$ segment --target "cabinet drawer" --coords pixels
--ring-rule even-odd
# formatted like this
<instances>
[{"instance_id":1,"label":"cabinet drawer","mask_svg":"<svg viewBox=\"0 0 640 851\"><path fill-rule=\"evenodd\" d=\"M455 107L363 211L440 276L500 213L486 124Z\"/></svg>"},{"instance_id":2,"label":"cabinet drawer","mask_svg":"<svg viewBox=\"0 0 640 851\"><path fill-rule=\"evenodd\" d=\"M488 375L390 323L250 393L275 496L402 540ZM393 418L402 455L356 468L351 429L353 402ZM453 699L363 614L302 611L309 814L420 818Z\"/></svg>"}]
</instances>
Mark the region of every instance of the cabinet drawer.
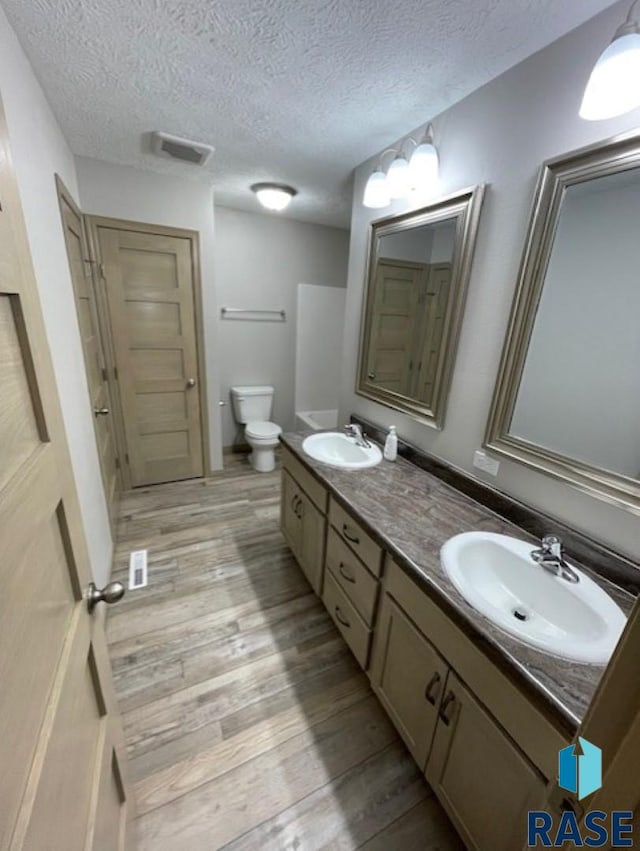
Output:
<instances>
[{"instance_id":1,"label":"cabinet drawer","mask_svg":"<svg viewBox=\"0 0 640 851\"><path fill-rule=\"evenodd\" d=\"M381 548L362 527L358 522L333 499L331 499L329 513L330 523L375 576L380 576L382 552Z\"/></svg>"},{"instance_id":2,"label":"cabinet drawer","mask_svg":"<svg viewBox=\"0 0 640 851\"><path fill-rule=\"evenodd\" d=\"M372 625L374 611L378 593L379 582L367 569L341 538L331 527L328 534L327 545L326 566L331 570L333 577L352 603L368 626Z\"/></svg>"},{"instance_id":3,"label":"cabinet drawer","mask_svg":"<svg viewBox=\"0 0 640 851\"><path fill-rule=\"evenodd\" d=\"M358 662L363 669L367 669L371 633L358 614L355 608L338 585L331 572L327 571L325 575L323 601L328 611L345 640L349 646Z\"/></svg>"},{"instance_id":4,"label":"cabinet drawer","mask_svg":"<svg viewBox=\"0 0 640 851\"><path fill-rule=\"evenodd\" d=\"M282 461L284 469L291 475L298 485L302 488L312 501L323 514L327 514L328 496L328 492L287 448L282 446Z\"/></svg>"}]
</instances>

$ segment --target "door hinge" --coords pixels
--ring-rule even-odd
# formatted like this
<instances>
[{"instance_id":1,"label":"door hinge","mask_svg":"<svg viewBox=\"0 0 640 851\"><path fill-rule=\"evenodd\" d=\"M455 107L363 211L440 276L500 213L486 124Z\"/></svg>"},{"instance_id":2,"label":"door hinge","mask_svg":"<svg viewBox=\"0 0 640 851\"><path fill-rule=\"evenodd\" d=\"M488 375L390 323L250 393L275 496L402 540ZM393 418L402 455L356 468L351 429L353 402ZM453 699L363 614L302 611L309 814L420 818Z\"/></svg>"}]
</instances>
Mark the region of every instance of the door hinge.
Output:
<instances>
[{"instance_id":1,"label":"door hinge","mask_svg":"<svg viewBox=\"0 0 640 851\"><path fill-rule=\"evenodd\" d=\"M98 266L101 278L106 280L105 272L105 268L103 263L99 263Z\"/></svg>"},{"instance_id":2,"label":"door hinge","mask_svg":"<svg viewBox=\"0 0 640 851\"><path fill-rule=\"evenodd\" d=\"M129 463L129 458L128 453L125 453L125 460L128 465Z\"/></svg>"},{"instance_id":3,"label":"door hinge","mask_svg":"<svg viewBox=\"0 0 640 851\"><path fill-rule=\"evenodd\" d=\"M121 467L120 460L117 456L115 459L115 465L116 469L120 469Z\"/></svg>"},{"instance_id":4,"label":"door hinge","mask_svg":"<svg viewBox=\"0 0 640 851\"><path fill-rule=\"evenodd\" d=\"M113 369L114 374L114 378L117 382L118 378L118 372L117 367L114 367L114 371Z\"/></svg>"},{"instance_id":5,"label":"door hinge","mask_svg":"<svg viewBox=\"0 0 640 851\"><path fill-rule=\"evenodd\" d=\"M102 367L101 369L102 379L103 381L107 381L108 375L107 371L105 367Z\"/></svg>"}]
</instances>

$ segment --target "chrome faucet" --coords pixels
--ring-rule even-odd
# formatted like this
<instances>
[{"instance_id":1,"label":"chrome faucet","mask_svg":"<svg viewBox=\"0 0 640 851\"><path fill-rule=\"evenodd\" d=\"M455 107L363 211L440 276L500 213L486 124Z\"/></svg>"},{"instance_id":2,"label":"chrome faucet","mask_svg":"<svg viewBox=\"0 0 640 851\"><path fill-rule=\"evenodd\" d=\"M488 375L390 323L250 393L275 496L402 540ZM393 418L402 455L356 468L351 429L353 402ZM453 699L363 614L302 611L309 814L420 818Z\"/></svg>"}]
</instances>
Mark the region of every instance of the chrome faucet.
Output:
<instances>
[{"instance_id":1,"label":"chrome faucet","mask_svg":"<svg viewBox=\"0 0 640 851\"><path fill-rule=\"evenodd\" d=\"M531 551L531 557L536 563L540 564L542 568L551 573L570 582L575 583L579 582L579 576L567 563L564 558L564 549L561 540L556 536L550 535L543 537L540 548Z\"/></svg>"},{"instance_id":2,"label":"chrome faucet","mask_svg":"<svg viewBox=\"0 0 640 851\"><path fill-rule=\"evenodd\" d=\"M348 436L353 437L357 445L366 448L371 448L371 444L362 430L362 428L359 424L354 423L343 426L347 435Z\"/></svg>"}]
</instances>

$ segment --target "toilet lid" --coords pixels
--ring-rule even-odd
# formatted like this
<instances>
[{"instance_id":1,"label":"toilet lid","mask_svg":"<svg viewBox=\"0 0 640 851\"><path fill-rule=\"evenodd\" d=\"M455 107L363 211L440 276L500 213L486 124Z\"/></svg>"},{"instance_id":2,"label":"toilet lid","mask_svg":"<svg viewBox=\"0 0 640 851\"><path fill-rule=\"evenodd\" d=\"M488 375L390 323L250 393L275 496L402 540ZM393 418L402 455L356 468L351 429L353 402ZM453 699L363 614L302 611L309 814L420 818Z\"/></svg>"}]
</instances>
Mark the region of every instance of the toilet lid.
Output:
<instances>
[{"instance_id":1,"label":"toilet lid","mask_svg":"<svg viewBox=\"0 0 640 851\"><path fill-rule=\"evenodd\" d=\"M280 435L282 430L280 426L272 422L266 421L254 421L247 424L245 431L247 436L250 437L268 439L275 439Z\"/></svg>"}]
</instances>

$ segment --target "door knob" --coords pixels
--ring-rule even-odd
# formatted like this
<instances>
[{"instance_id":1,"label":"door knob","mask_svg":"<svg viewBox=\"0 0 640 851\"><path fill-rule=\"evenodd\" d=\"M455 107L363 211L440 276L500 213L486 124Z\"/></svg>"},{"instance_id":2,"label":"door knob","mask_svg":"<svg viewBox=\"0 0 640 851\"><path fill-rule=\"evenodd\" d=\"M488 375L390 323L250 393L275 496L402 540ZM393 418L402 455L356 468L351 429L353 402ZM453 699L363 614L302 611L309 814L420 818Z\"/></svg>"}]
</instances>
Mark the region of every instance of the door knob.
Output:
<instances>
[{"instance_id":1,"label":"door knob","mask_svg":"<svg viewBox=\"0 0 640 851\"><path fill-rule=\"evenodd\" d=\"M193 378L189 378L186 384L187 388L191 388L195 387L197 381Z\"/></svg>"},{"instance_id":2,"label":"door knob","mask_svg":"<svg viewBox=\"0 0 640 851\"><path fill-rule=\"evenodd\" d=\"M122 582L116 581L108 584L102 589L98 589L94 582L89 583L87 590L87 604L90 614L95 607L97 603L102 602L109 604L119 601L125 595L125 588Z\"/></svg>"},{"instance_id":3,"label":"door knob","mask_svg":"<svg viewBox=\"0 0 640 851\"><path fill-rule=\"evenodd\" d=\"M108 408L104 407L105 408L94 408L94 414L96 417L101 416L105 416L109 414L110 412Z\"/></svg>"}]
</instances>

